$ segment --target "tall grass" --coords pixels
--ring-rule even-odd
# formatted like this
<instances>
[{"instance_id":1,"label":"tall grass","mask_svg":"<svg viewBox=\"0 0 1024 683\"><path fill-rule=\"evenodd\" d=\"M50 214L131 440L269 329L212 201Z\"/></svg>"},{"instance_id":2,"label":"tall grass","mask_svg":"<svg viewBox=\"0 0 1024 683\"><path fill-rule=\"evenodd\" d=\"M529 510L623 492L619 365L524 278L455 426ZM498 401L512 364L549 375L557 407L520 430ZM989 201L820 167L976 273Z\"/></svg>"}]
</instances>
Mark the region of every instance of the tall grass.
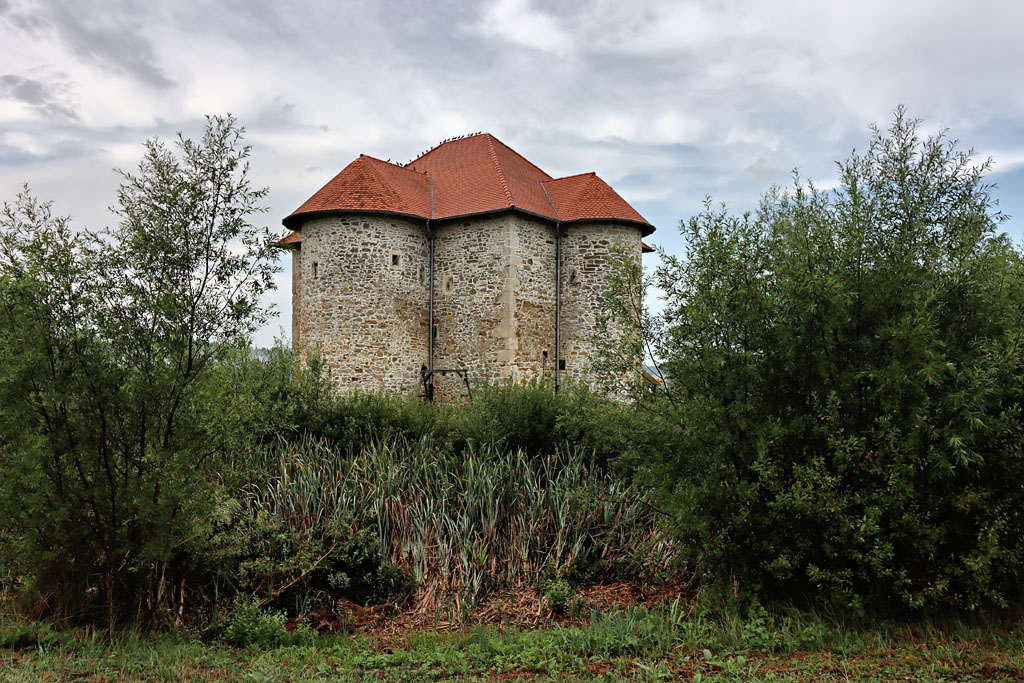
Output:
<instances>
[{"instance_id":1,"label":"tall grass","mask_svg":"<svg viewBox=\"0 0 1024 683\"><path fill-rule=\"evenodd\" d=\"M308 438L295 443L281 443L262 455L267 459L262 467L246 467L246 471L271 471L271 477L248 483L242 504L253 514L269 513L296 530L323 528L339 521L376 533L388 559L408 571L418 584L416 602L425 609L474 598L491 588L523 586L582 567L606 566L639 558L650 569L666 568L672 556L672 544L660 537L639 492L595 466L581 449L566 448L544 458L488 446L472 446L456 455L434 446L429 438L413 441L401 438L371 442L355 455L329 447L324 441Z\"/></svg>"}]
</instances>

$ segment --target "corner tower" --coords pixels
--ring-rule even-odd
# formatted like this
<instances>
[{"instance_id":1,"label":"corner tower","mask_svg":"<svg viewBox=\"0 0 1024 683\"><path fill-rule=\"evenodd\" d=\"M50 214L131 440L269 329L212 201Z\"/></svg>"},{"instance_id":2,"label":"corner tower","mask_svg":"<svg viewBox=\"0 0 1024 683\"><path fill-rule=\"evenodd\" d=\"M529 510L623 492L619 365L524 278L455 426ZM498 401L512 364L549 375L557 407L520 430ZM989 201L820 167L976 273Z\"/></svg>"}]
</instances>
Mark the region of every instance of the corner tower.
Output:
<instances>
[{"instance_id":1,"label":"corner tower","mask_svg":"<svg viewBox=\"0 0 1024 683\"><path fill-rule=\"evenodd\" d=\"M423 394L429 397L454 398L482 379L525 381L535 377L588 381L587 362L597 303L606 289L614 245L619 244L639 261L643 238L655 229L593 172L556 180L488 133L446 141L403 166L361 155L282 222L294 232L280 242L293 250L293 342L298 349L318 349L334 382L341 387Z\"/></svg>"}]
</instances>

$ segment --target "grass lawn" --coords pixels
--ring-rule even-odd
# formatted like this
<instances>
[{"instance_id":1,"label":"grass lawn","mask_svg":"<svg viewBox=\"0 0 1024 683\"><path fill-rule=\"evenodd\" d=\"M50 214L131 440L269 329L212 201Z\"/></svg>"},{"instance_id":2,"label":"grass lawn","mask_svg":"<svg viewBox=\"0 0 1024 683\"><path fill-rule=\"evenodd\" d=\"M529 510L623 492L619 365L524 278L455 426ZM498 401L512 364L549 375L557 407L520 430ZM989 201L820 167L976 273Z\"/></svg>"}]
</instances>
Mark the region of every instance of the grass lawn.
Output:
<instances>
[{"instance_id":1,"label":"grass lawn","mask_svg":"<svg viewBox=\"0 0 1024 683\"><path fill-rule=\"evenodd\" d=\"M867 629L840 626L804 612L716 620L692 615L678 604L594 611L589 616L562 624L551 622L533 630L498 626L469 626L446 633L424 628L396 634L375 633L321 634L294 631L285 636L286 645L238 648L188 632L153 634L121 632L111 642L106 633L85 629L58 630L14 617L0 617L0 681L152 681L177 680L318 681L523 680L547 681L760 680L941 680L972 681L1024 680L1024 633L1015 621L966 625L913 625L879 624Z\"/></svg>"}]
</instances>

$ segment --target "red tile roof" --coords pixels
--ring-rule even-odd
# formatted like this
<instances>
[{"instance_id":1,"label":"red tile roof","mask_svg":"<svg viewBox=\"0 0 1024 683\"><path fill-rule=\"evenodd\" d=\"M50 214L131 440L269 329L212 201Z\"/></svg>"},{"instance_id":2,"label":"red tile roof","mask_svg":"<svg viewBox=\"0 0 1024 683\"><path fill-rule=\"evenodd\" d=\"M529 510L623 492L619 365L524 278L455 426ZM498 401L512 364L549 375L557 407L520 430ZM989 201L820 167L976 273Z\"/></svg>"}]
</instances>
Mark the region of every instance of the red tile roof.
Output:
<instances>
[{"instance_id":1,"label":"red tile roof","mask_svg":"<svg viewBox=\"0 0 1024 683\"><path fill-rule=\"evenodd\" d=\"M645 219L628 204L606 183L592 172L546 181L543 184L563 221L581 220L613 217L646 223Z\"/></svg>"},{"instance_id":2,"label":"red tile roof","mask_svg":"<svg viewBox=\"0 0 1024 683\"><path fill-rule=\"evenodd\" d=\"M361 155L297 209L289 218L300 214L323 211L352 210L396 213L430 217L430 182L427 175L365 155Z\"/></svg>"},{"instance_id":3,"label":"red tile roof","mask_svg":"<svg viewBox=\"0 0 1024 683\"><path fill-rule=\"evenodd\" d=\"M282 222L288 227L301 229L301 215L329 211L359 211L395 213L424 218L443 219L511 209L527 212L555 221L606 219L639 223L643 234L650 234L655 229L610 187L593 173L554 179L492 135L484 133L445 142L403 166L361 155Z\"/></svg>"},{"instance_id":4,"label":"red tile roof","mask_svg":"<svg viewBox=\"0 0 1024 683\"><path fill-rule=\"evenodd\" d=\"M293 245L298 246L301 242L301 235L297 232L290 232L290 233L275 242L274 241L274 246L285 248L293 248Z\"/></svg>"}]
</instances>

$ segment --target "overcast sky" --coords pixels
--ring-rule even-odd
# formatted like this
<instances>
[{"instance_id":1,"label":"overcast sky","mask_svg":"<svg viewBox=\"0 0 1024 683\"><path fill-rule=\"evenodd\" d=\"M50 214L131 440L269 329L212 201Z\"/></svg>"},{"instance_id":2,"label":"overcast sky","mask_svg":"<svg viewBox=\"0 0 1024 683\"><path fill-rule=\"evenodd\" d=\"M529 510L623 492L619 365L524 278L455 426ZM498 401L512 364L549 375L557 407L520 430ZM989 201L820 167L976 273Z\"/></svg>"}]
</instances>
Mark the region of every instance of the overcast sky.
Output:
<instances>
[{"instance_id":1,"label":"overcast sky","mask_svg":"<svg viewBox=\"0 0 1024 683\"><path fill-rule=\"evenodd\" d=\"M0 198L10 200L25 181L77 224L96 228L109 222L118 179L111 169L135 167L147 137L200 136L204 114L231 112L247 127L255 182L270 187L268 225L283 232L280 221L360 153L405 162L443 139L476 131L489 131L555 177L594 170L659 229L648 241L679 251L678 221L698 212L706 194L738 211L755 208L759 196L773 184L787 184L794 167L824 187L835 181L835 161L866 145L870 123L885 126L900 103L930 131L942 128L995 163L991 177L1003 210L1015 216L1004 226L1019 242L1024 232L1024 4L1005 0L894 0L751 2L610 1L296 1L0 0ZM290 327L290 276L287 258L273 302L280 316L256 337L262 346Z\"/></svg>"}]
</instances>

